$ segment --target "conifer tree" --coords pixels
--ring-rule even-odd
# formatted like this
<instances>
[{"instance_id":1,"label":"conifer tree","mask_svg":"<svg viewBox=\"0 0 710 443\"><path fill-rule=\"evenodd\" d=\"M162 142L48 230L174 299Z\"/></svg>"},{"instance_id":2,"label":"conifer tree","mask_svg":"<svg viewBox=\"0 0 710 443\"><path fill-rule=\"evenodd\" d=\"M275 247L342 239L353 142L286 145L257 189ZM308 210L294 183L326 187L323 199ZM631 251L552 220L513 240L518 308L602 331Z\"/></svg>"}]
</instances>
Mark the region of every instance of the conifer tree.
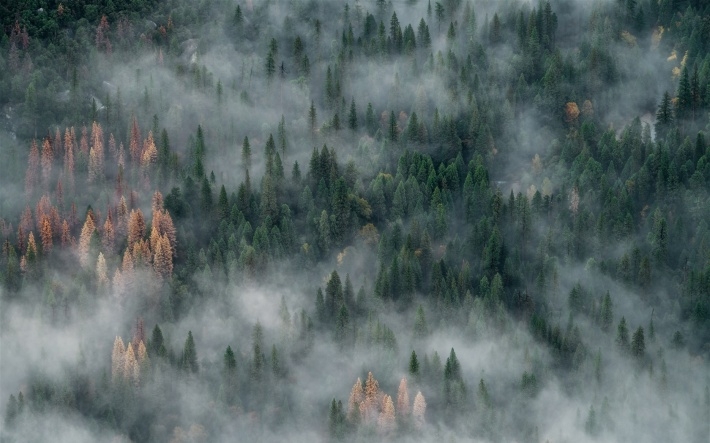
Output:
<instances>
[{"instance_id":1,"label":"conifer tree","mask_svg":"<svg viewBox=\"0 0 710 443\"><path fill-rule=\"evenodd\" d=\"M125 380L137 387L140 382L140 369L137 361L135 355L132 344L128 343L124 356L123 363L123 376Z\"/></svg>"},{"instance_id":2,"label":"conifer tree","mask_svg":"<svg viewBox=\"0 0 710 443\"><path fill-rule=\"evenodd\" d=\"M105 222L103 227L102 238L102 246L104 251L108 254L112 254L114 250L115 238L115 232L112 221L110 216L108 216Z\"/></svg>"},{"instance_id":3,"label":"conifer tree","mask_svg":"<svg viewBox=\"0 0 710 443\"><path fill-rule=\"evenodd\" d=\"M416 354L414 350L413 350L410 357L408 370L410 375L416 378L418 378L420 374L420 367L418 359Z\"/></svg>"},{"instance_id":4,"label":"conifer tree","mask_svg":"<svg viewBox=\"0 0 710 443\"><path fill-rule=\"evenodd\" d=\"M112 379L115 383L123 374L125 347L123 340L118 336L116 336L114 343L112 354Z\"/></svg>"},{"instance_id":5,"label":"conifer tree","mask_svg":"<svg viewBox=\"0 0 710 443\"><path fill-rule=\"evenodd\" d=\"M382 402L382 410L379 415L378 420L378 429L381 433L385 434L389 434L396 429L395 412L395 408L392 399L389 395L385 395Z\"/></svg>"},{"instance_id":6,"label":"conifer tree","mask_svg":"<svg viewBox=\"0 0 710 443\"><path fill-rule=\"evenodd\" d=\"M377 418L379 403L378 405L379 389L379 384L371 372L369 372L365 384L364 392L365 396L359 407L361 416L363 423L368 424L374 423Z\"/></svg>"},{"instance_id":7,"label":"conifer tree","mask_svg":"<svg viewBox=\"0 0 710 443\"><path fill-rule=\"evenodd\" d=\"M87 217L82 229L79 240L78 251L79 255L80 263L83 267L89 266L89 261L90 247L91 239L95 231L94 219L91 215L87 214Z\"/></svg>"},{"instance_id":8,"label":"conifer tree","mask_svg":"<svg viewBox=\"0 0 710 443\"><path fill-rule=\"evenodd\" d=\"M354 98L352 98L348 118L348 124L349 128L353 131L357 131L358 127L358 121L356 108Z\"/></svg>"},{"instance_id":9,"label":"conifer tree","mask_svg":"<svg viewBox=\"0 0 710 443\"><path fill-rule=\"evenodd\" d=\"M629 349L629 336L628 329L626 325L625 317L622 317L618 325L617 330L616 343L619 348L623 352L627 352Z\"/></svg>"},{"instance_id":10,"label":"conifer tree","mask_svg":"<svg viewBox=\"0 0 710 443\"><path fill-rule=\"evenodd\" d=\"M359 377L353 386L349 397L347 415L347 419L351 424L355 424L359 423L360 419L360 405L365 398L365 394L361 380Z\"/></svg>"},{"instance_id":11,"label":"conifer tree","mask_svg":"<svg viewBox=\"0 0 710 443\"><path fill-rule=\"evenodd\" d=\"M425 420L426 408L427 405L424 397L420 391L418 391L415 397L412 409L412 415L414 419L414 424L417 429L422 429L425 424Z\"/></svg>"},{"instance_id":12,"label":"conifer tree","mask_svg":"<svg viewBox=\"0 0 710 443\"><path fill-rule=\"evenodd\" d=\"M401 419L406 419L409 415L410 412L409 397L407 386L407 378L402 378L399 385L397 397L397 408L396 406L397 416Z\"/></svg>"},{"instance_id":13,"label":"conifer tree","mask_svg":"<svg viewBox=\"0 0 710 443\"><path fill-rule=\"evenodd\" d=\"M41 222L40 235L42 246L42 251L44 255L50 254L52 247L52 236L53 238L52 228L49 217L46 215L42 215Z\"/></svg>"},{"instance_id":14,"label":"conifer tree","mask_svg":"<svg viewBox=\"0 0 710 443\"><path fill-rule=\"evenodd\" d=\"M602 300L600 316L600 323L602 331L609 332L612 325L613 319L613 310L612 303L609 291L607 291Z\"/></svg>"},{"instance_id":15,"label":"conifer tree","mask_svg":"<svg viewBox=\"0 0 710 443\"><path fill-rule=\"evenodd\" d=\"M645 354L645 347L644 330L640 325L637 330L634 332L631 343L631 352L634 357L641 359Z\"/></svg>"},{"instance_id":16,"label":"conifer tree","mask_svg":"<svg viewBox=\"0 0 710 443\"><path fill-rule=\"evenodd\" d=\"M97 282L99 287L104 287L108 285L109 281L107 273L107 267L105 259L103 253L100 252L97 259L96 268L96 272Z\"/></svg>"},{"instance_id":17,"label":"conifer tree","mask_svg":"<svg viewBox=\"0 0 710 443\"><path fill-rule=\"evenodd\" d=\"M140 240L145 236L145 232L146 226L143 214L140 208L136 209L132 209L130 213L128 224L128 243L129 247L133 247L134 244Z\"/></svg>"},{"instance_id":18,"label":"conifer tree","mask_svg":"<svg viewBox=\"0 0 710 443\"><path fill-rule=\"evenodd\" d=\"M192 333L193 332L189 331L188 336L185 342L182 355L182 366L184 370L190 373L197 373L199 368L198 367L197 356L196 349Z\"/></svg>"},{"instance_id":19,"label":"conifer tree","mask_svg":"<svg viewBox=\"0 0 710 443\"><path fill-rule=\"evenodd\" d=\"M171 277L173 270L173 254L171 250L170 243L166 236L164 235L159 237L156 245L154 259L153 258L154 269L160 278L164 279L168 279Z\"/></svg>"}]
</instances>

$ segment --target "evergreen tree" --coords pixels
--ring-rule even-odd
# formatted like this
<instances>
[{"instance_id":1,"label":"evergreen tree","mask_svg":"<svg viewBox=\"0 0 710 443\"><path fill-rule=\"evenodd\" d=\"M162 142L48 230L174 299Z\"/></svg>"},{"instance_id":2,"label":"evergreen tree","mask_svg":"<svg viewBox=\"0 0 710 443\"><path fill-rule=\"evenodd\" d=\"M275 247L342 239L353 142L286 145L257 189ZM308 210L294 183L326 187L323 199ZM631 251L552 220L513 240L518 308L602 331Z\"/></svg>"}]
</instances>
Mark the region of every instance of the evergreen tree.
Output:
<instances>
[{"instance_id":1,"label":"evergreen tree","mask_svg":"<svg viewBox=\"0 0 710 443\"><path fill-rule=\"evenodd\" d=\"M182 355L182 366L185 371L193 373L197 373L199 368L197 358L197 354L194 339L191 331L189 331L188 336L185 342Z\"/></svg>"},{"instance_id":2,"label":"evergreen tree","mask_svg":"<svg viewBox=\"0 0 710 443\"><path fill-rule=\"evenodd\" d=\"M619 348L623 353L628 352L629 348L629 336L628 329L626 325L625 317L622 317L618 325L617 330L616 343Z\"/></svg>"}]
</instances>

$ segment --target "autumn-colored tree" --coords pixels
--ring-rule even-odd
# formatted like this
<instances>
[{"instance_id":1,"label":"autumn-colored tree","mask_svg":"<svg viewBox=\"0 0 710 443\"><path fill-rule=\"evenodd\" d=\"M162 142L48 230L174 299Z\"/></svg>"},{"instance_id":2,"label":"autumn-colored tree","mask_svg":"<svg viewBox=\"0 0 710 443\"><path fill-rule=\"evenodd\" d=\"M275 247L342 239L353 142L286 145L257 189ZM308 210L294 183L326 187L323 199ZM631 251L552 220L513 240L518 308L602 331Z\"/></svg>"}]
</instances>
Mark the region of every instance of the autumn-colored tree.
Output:
<instances>
[{"instance_id":1,"label":"autumn-colored tree","mask_svg":"<svg viewBox=\"0 0 710 443\"><path fill-rule=\"evenodd\" d=\"M62 222L61 233L61 243L62 247L66 247L72 243L69 225L66 219Z\"/></svg>"},{"instance_id":2,"label":"autumn-colored tree","mask_svg":"<svg viewBox=\"0 0 710 443\"><path fill-rule=\"evenodd\" d=\"M103 15L98 26L97 27L95 40L96 46L99 51L103 50L106 54L111 54L112 50L112 46L110 41L108 37L109 27L107 16Z\"/></svg>"},{"instance_id":3,"label":"autumn-colored tree","mask_svg":"<svg viewBox=\"0 0 710 443\"><path fill-rule=\"evenodd\" d=\"M395 414L395 408L392 399L389 395L385 395L383 399L382 406L382 410L379 415L378 420L378 429L381 433L386 434L390 433L396 429Z\"/></svg>"},{"instance_id":4,"label":"autumn-colored tree","mask_svg":"<svg viewBox=\"0 0 710 443\"><path fill-rule=\"evenodd\" d=\"M97 122L92 123L91 146L89 153L88 176L89 182L94 182L99 180L103 177L104 163L103 132L101 127Z\"/></svg>"},{"instance_id":5,"label":"autumn-colored tree","mask_svg":"<svg viewBox=\"0 0 710 443\"><path fill-rule=\"evenodd\" d=\"M89 258L91 238L95 231L95 226L93 218L91 215L87 214L87 217L82 229L79 240L78 251L80 263L83 267L87 267L89 264Z\"/></svg>"},{"instance_id":6,"label":"autumn-colored tree","mask_svg":"<svg viewBox=\"0 0 710 443\"><path fill-rule=\"evenodd\" d=\"M153 220L153 224L156 225L156 219L155 221L156 214L162 210L164 206L164 201L163 196L161 192L156 190L152 197L151 204L151 208Z\"/></svg>"},{"instance_id":7,"label":"autumn-colored tree","mask_svg":"<svg viewBox=\"0 0 710 443\"><path fill-rule=\"evenodd\" d=\"M379 384L370 371L365 383L365 388L364 392L365 398L360 404L359 408L362 421L367 424L374 423L377 418L379 404L378 399L379 393Z\"/></svg>"},{"instance_id":8,"label":"autumn-colored tree","mask_svg":"<svg viewBox=\"0 0 710 443\"><path fill-rule=\"evenodd\" d=\"M124 368L124 358L126 350L124 343L121 337L116 336L113 347L112 356L112 364L111 368L112 380L115 382L119 380L123 376Z\"/></svg>"},{"instance_id":9,"label":"autumn-colored tree","mask_svg":"<svg viewBox=\"0 0 710 443\"><path fill-rule=\"evenodd\" d=\"M114 249L115 239L115 231L113 225L111 216L107 216L105 222L103 226L102 239L102 247L104 251L108 254L112 254Z\"/></svg>"},{"instance_id":10,"label":"autumn-colored tree","mask_svg":"<svg viewBox=\"0 0 710 443\"><path fill-rule=\"evenodd\" d=\"M73 190L74 186L74 147L73 128L70 130L68 127L65 131L64 140L64 171L65 179L70 188L68 189Z\"/></svg>"},{"instance_id":11,"label":"autumn-colored tree","mask_svg":"<svg viewBox=\"0 0 710 443\"><path fill-rule=\"evenodd\" d=\"M131 161L133 165L137 165L139 163L141 151L140 153L141 146L140 143L141 137L140 130L135 115L132 119L129 147Z\"/></svg>"},{"instance_id":12,"label":"autumn-colored tree","mask_svg":"<svg viewBox=\"0 0 710 443\"><path fill-rule=\"evenodd\" d=\"M42 176L43 188L48 189L49 185L49 181L51 177L53 158L54 156L49 135L44 140L42 146L41 158Z\"/></svg>"},{"instance_id":13,"label":"autumn-colored tree","mask_svg":"<svg viewBox=\"0 0 710 443\"><path fill-rule=\"evenodd\" d=\"M568 102L565 106L565 121L570 124L575 124L580 114L580 111L577 104L574 102Z\"/></svg>"},{"instance_id":14,"label":"autumn-colored tree","mask_svg":"<svg viewBox=\"0 0 710 443\"><path fill-rule=\"evenodd\" d=\"M96 272L97 282L99 287L105 287L108 285L109 281L107 273L107 267L105 259L103 253L100 252L97 259L96 268Z\"/></svg>"},{"instance_id":15,"label":"autumn-colored tree","mask_svg":"<svg viewBox=\"0 0 710 443\"><path fill-rule=\"evenodd\" d=\"M407 386L407 378L402 378L399 385L397 397L397 414L400 419L406 419L409 415L410 411L409 398Z\"/></svg>"},{"instance_id":16,"label":"autumn-colored tree","mask_svg":"<svg viewBox=\"0 0 710 443\"><path fill-rule=\"evenodd\" d=\"M146 227L144 217L142 212L139 208L135 210L131 210L128 223L128 245L132 247L136 242L142 239L145 235L145 231Z\"/></svg>"},{"instance_id":17,"label":"autumn-colored tree","mask_svg":"<svg viewBox=\"0 0 710 443\"><path fill-rule=\"evenodd\" d=\"M157 246L160 239L160 235L156 226L154 224L151 228L151 232L149 238L151 249L152 251L156 251Z\"/></svg>"},{"instance_id":18,"label":"autumn-colored tree","mask_svg":"<svg viewBox=\"0 0 710 443\"><path fill-rule=\"evenodd\" d=\"M157 163L158 155L157 149L154 140L153 136L152 131L149 131L147 139L143 142L143 148L141 158L141 166L146 169L150 166Z\"/></svg>"},{"instance_id":19,"label":"autumn-colored tree","mask_svg":"<svg viewBox=\"0 0 710 443\"><path fill-rule=\"evenodd\" d=\"M154 270L158 276L164 279L168 279L171 277L173 268L172 257L172 253L169 241L166 236L160 236L155 249L154 262Z\"/></svg>"},{"instance_id":20,"label":"autumn-colored tree","mask_svg":"<svg viewBox=\"0 0 710 443\"><path fill-rule=\"evenodd\" d=\"M348 403L347 418L350 423L354 424L359 422L360 416L360 411L359 407L365 396L361 380L359 377L352 388L349 399Z\"/></svg>"},{"instance_id":21,"label":"autumn-colored tree","mask_svg":"<svg viewBox=\"0 0 710 443\"><path fill-rule=\"evenodd\" d=\"M45 194L41 197L36 206L35 211L35 219L37 224L36 226L38 230L41 230L42 224L42 218L51 214L52 207L51 202L48 195Z\"/></svg>"},{"instance_id":22,"label":"autumn-colored tree","mask_svg":"<svg viewBox=\"0 0 710 443\"><path fill-rule=\"evenodd\" d=\"M40 160L40 156L36 141L33 139L28 159L28 164L25 177L25 196L29 199L36 188L38 177L38 172Z\"/></svg>"},{"instance_id":23,"label":"autumn-colored tree","mask_svg":"<svg viewBox=\"0 0 710 443\"><path fill-rule=\"evenodd\" d=\"M138 343L137 350L138 348L137 355L137 359L138 365L142 373L146 371L145 370L149 367L149 359L146 347L143 340Z\"/></svg>"},{"instance_id":24,"label":"autumn-colored tree","mask_svg":"<svg viewBox=\"0 0 710 443\"><path fill-rule=\"evenodd\" d=\"M167 210L163 210L155 213L152 224L157 227L159 234L168 238L173 257L177 257L176 251L177 241L176 230L171 217Z\"/></svg>"},{"instance_id":25,"label":"autumn-colored tree","mask_svg":"<svg viewBox=\"0 0 710 443\"><path fill-rule=\"evenodd\" d=\"M40 233L40 236L42 244L42 250L44 254L48 254L52 248L52 239L53 233L51 224L50 219L48 215L43 215L42 218Z\"/></svg>"},{"instance_id":26,"label":"autumn-colored tree","mask_svg":"<svg viewBox=\"0 0 710 443\"><path fill-rule=\"evenodd\" d=\"M131 382L137 387L140 381L140 376L138 363L136 359L135 354L132 343L129 342L126 348L126 351L124 356L123 375L126 381Z\"/></svg>"},{"instance_id":27,"label":"autumn-colored tree","mask_svg":"<svg viewBox=\"0 0 710 443\"><path fill-rule=\"evenodd\" d=\"M417 429L421 429L425 423L426 403L425 399L420 390L415 397L412 410L412 415L414 419L414 424Z\"/></svg>"},{"instance_id":28,"label":"autumn-colored tree","mask_svg":"<svg viewBox=\"0 0 710 443\"><path fill-rule=\"evenodd\" d=\"M35 265L38 258L38 251L33 232L30 232L28 238L27 247L27 251L25 256L29 267L33 267Z\"/></svg>"}]
</instances>

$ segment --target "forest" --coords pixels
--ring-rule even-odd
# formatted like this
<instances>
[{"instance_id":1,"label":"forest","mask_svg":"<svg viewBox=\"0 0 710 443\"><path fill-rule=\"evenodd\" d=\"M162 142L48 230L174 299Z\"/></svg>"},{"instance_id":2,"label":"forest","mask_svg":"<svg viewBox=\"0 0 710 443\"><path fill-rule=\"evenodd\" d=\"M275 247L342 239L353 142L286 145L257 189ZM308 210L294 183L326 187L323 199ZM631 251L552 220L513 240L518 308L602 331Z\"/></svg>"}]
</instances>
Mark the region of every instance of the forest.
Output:
<instances>
[{"instance_id":1,"label":"forest","mask_svg":"<svg viewBox=\"0 0 710 443\"><path fill-rule=\"evenodd\" d=\"M0 442L389 442L620 442L710 442L710 3L693 0L5 0L0 11Z\"/></svg>"}]
</instances>

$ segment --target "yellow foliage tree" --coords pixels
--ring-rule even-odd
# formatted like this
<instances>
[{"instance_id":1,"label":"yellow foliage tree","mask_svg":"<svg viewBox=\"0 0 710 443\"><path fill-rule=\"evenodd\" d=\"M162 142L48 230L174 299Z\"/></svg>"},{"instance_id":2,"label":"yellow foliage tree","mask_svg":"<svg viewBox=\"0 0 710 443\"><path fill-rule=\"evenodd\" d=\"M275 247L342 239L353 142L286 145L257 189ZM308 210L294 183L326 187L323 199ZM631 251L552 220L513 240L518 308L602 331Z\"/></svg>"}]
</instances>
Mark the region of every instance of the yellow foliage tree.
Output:
<instances>
[{"instance_id":1,"label":"yellow foliage tree","mask_svg":"<svg viewBox=\"0 0 710 443\"><path fill-rule=\"evenodd\" d=\"M421 429L425 423L426 403L425 399L420 390L415 397L412 410L412 414L414 419L414 424L417 429Z\"/></svg>"},{"instance_id":2,"label":"yellow foliage tree","mask_svg":"<svg viewBox=\"0 0 710 443\"><path fill-rule=\"evenodd\" d=\"M96 228L94 222L92 215L87 213L87 217L82 229L79 240L78 250L80 263L83 267L87 267L89 264L89 260L90 246L91 238Z\"/></svg>"},{"instance_id":3,"label":"yellow foliage tree","mask_svg":"<svg viewBox=\"0 0 710 443\"><path fill-rule=\"evenodd\" d=\"M364 400L365 396L361 380L359 377L352 388L348 403L347 417L348 421L352 423L356 423L360 419L359 410L359 406L363 400Z\"/></svg>"},{"instance_id":4,"label":"yellow foliage tree","mask_svg":"<svg viewBox=\"0 0 710 443\"><path fill-rule=\"evenodd\" d=\"M409 416L410 411L408 390L407 385L407 378L402 378L399 385L397 397L397 413L400 418L405 418Z\"/></svg>"},{"instance_id":5,"label":"yellow foliage tree","mask_svg":"<svg viewBox=\"0 0 710 443\"><path fill-rule=\"evenodd\" d=\"M379 415L378 420L378 430L382 433L390 433L396 429L395 414L395 408L392 399L389 395L385 395L383 399L382 406L382 410Z\"/></svg>"}]
</instances>

